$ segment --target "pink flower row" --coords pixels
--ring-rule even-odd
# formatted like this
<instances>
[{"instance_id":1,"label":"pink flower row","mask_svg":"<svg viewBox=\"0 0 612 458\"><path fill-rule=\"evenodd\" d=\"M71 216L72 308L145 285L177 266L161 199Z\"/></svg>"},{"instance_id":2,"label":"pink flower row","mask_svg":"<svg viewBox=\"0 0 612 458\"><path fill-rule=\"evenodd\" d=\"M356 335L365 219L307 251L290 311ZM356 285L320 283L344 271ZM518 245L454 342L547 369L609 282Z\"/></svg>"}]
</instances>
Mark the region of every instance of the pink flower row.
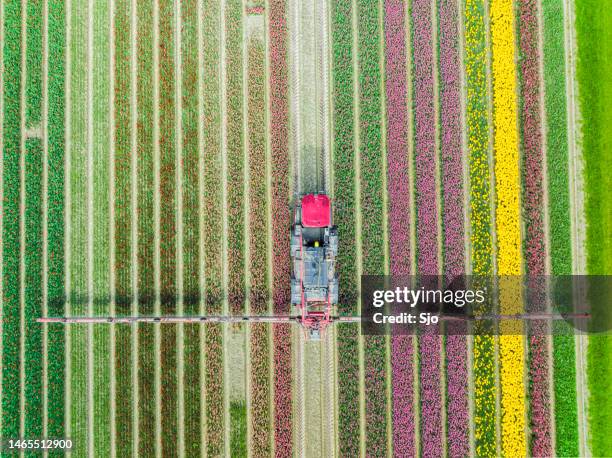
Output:
<instances>
[{"instance_id":1,"label":"pink flower row","mask_svg":"<svg viewBox=\"0 0 612 458\"><path fill-rule=\"evenodd\" d=\"M272 298L275 313L288 313L290 309L290 269L289 240L290 222L288 178L289 170L288 131L287 127L288 109L287 103L286 20L285 2L281 0L271 0L269 7L270 67L270 112L272 164L272 232L274 239L272 247L273 273ZM276 457L290 457L292 453L292 426L291 417L292 413L291 392L291 346L289 325L274 325L273 330L274 374L274 433Z\"/></svg>"},{"instance_id":2,"label":"pink flower row","mask_svg":"<svg viewBox=\"0 0 612 458\"><path fill-rule=\"evenodd\" d=\"M391 273L395 275L410 273L410 222L409 218L410 198L408 185L407 138L406 75L405 66L406 62L404 8L404 2L400 0L385 0L385 51L386 65L387 139L388 183L389 207L389 233ZM414 442L415 432L413 404L412 341L410 336L393 336L391 342L393 448L395 456L413 456L415 452Z\"/></svg>"},{"instance_id":3,"label":"pink flower row","mask_svg":"<svg viewBox=\"0 0 612 458\"><path fill-rule=\"evenodd\" d=\"M540 54L538 44L538 13L537 0L519 0L519 31L521 90L521 114L524 178L523 209L526 226L525 241L525 254L527 265L527 270L530 275L545 275L545 264L543 213L543 164L540 109L540 74L539 68ZM550 401L548 384L549 372L549 354L545 328L546 324L542 322L531 323L529 342L530 353L529 364L530 390L529 394L532 438L531 452L532 456L551 456L553 452L552 446ZM543 301L537 287L544 285L531 284L534 291L528 303L531 310L541 310Z\"/></svg>"},{"instance_id":4,"label":"pink flower row","mask_svg":"<svg viewBox=\"0 0 612 458\"><path fill-rule=\"evenodd\" d=\"M415 155L417 222L417 268L419 274L436 274L438 270L437 228L438 224L435 175L436 166L434 96L434 47L431 15L432 2L425 0L414 0L412 6L413 37L412 37L414 84L415 118ZM421 404L421 448L423 456L441 456L443 428L442 421L442 403L440 378L441 356L441 337L435 333L435 329L428 328L422 331L428 334L420 336L419 341Z\"/></svg>"},{"instance_id":5,"label":"pink flower row","mask_svg":"<svg viewBox=\"0 0 612 458\"><path fill-rule=\"evenodd\" d=\"M439 51L441 150L443 199L444 204L443 213L444 271L449 281L455 276L465 273L464 256L463 185L462 150L461 145L460 74L458 12L456 0L441 0L439 4ZM469 455L469 421L468 388L467 342L465 324L457 323L449 334L446 341L447 413L447 432L448 454L452 457L461 457Z\"/></svg>"}]
</instances>

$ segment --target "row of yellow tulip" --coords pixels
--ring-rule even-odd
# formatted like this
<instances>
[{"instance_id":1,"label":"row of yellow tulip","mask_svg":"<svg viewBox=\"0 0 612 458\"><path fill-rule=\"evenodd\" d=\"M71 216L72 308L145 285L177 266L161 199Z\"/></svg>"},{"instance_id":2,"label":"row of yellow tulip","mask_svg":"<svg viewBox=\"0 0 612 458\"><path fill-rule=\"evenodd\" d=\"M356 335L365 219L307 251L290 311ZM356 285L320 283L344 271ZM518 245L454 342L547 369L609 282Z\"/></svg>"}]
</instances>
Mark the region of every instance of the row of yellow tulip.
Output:
<instances>
[{"instance_id":1,"label":"row of yellow tulip","mask_svg":"<svg viewBox=\"0 0 612 458\"><path fill-rule=\"evenodd\" d=\"M520 196L519 155L518 146L514 17L512 0L492 0L490 4L493 91L494 113L493 117L494 127L497 244L498 254L498 274L504 276L521 274ZM526 456L524 369L524 359L523 338L520 332L520 322L505 322L500 325L499 352L501 395L501 411L502 455L515 457ZM520 292L508 282L501 281L499 293L500 313L520 313L523 308Z\"/></svg>"}]
</instances>

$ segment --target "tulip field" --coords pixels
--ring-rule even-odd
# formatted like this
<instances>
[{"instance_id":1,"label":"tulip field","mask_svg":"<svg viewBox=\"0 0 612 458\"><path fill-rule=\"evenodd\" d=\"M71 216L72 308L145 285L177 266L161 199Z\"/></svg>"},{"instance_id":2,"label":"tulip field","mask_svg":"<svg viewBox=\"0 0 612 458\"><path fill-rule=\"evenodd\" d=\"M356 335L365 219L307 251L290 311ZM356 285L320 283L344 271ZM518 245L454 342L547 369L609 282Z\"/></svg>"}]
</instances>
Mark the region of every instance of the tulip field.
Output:
<instances>
[{"instance_id":1,"label":"tulip field","mask_svg":"<svg viewBox=\"0 0 612 458\"><path fill-rule=\"evenodd\" d=\"M455 321L424 328L416 335L367 336L356 322L333 322L318 341L310 341L298 324L286 322L60 323L36 321L48 317L272 316L297 312L291 305L290 229L294 202L299 192L325 191L332 199L339 236L339 300L334 315L359 316L361 275L533 275L612 274L612 108L610 83L612 12L596 0L9 0L0 2L0 441L12 438L71 438L71 456L383 457L612 456L612 336L575 334L564 320L506 320L495 335L489 321ZM547 311L527 309L528 299L499 283L499 314Z\"/></svg>"}]
</instances>

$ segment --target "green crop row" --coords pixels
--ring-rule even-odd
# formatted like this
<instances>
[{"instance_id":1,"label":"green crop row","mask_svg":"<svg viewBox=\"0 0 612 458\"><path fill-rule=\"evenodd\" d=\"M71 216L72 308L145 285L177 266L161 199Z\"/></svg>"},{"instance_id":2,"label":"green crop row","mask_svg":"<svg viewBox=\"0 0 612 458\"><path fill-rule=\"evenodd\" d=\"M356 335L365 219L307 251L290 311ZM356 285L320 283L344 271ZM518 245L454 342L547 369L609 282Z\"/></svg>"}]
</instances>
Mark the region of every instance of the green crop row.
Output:
<instances>
[{"instance_id":1,"label":"green crop row","mask_svg":"<svg viewBox=\"0 0 612 458\"><path fill-rule=\"evenodd\" d=\"M382 233L386 209L383 208L383 143L381 93L381 50L380 43L382 31L379 22L379 2L374 0L361 0L357 2L358 14L358 38L360 129L361 197L362 227L363 273L373 275L382 275L384 271L384 243ZM385 376L386 345L384 337L369 336L364 338L365 370L366 426L366 447L370 455L381 456L387 454L387 426L390 419L387 414L387 400L385 386L388 381Z\"/></svg>"},{"instance_id":2,"label":"green crop row","mask_svg":"<svg viewBox=\"0 0 612 458\"><path fill-rule=\"evenodd\" d=\"M65 271L64 262L64 148L65 70L64 66L65 48L65 13L63 0L51 0L48 5L49 16L48 21L49 30L48 41L48 90L49 94L48 117L48 185L47 189L48 207L48 280L48 315L59 316L64 312L64 277ZM65 388L64 375L64 328L60 326L48 326L48 437L64 437L64 392ZM55 454L49 456L60 456Z\"/></svg>"},{"instance_id":3,"label":"green crop row","mask_svg":"<svg viewBox=\"0 0 612 458\"><path fill-rule=\"evenodd\" d=\"M181 134L176 131L176 104L175 95L177 70L174 65L176 53L181 51L175 48L175 18L173 2L159 2L159 114L160 188L159 192L160 212L160 272L161 310L163 314L176 314L176 280L177 226L176 215L177 195L177 182L176 178L177 160L176 137ZM162 439L164 449L170 446L170 442L176 438L174 429L168 437Z\"/></svg>"},{"instance_id":4,"label":"green crop row","mask_svg":"<svg viewBox=\"0 0 612 458\"><path fill-rule=\"evenodd\" d=\"M117 456L132 456L132 452L137 453L137 450L133 450L133 427L132 416L135 413L132 408L133 398L132 381L132 371L137 369L130 362L132 358L132 345L131 341L134 328L130 326L115 326L115 377L116 409L115 413L116 417L116 437L123 439L116 442L116 452Z\"/></svg>"},{"instance_id":5,"label":"green crop row","mask_svg":"<svg viewBox=\"0 0 612 458\"><path fill-rule=\"evenodd\" d=\"M609 76L612 72L612 62L609 57L612 51L612 11L594 0L576 0L576 24L578 53L577 66L577 78L579 86L579 101L582 118L580 123L584 166L584 182L586 222L587 270L590 275L612 275L612 202L612 151L610 147L612 140L612 83ZM612 422L612 335L590 336L588 350L589 417L591 453L595 456L612 456L612 437L609 433L609 426ZM608 307L601 318L607 325L606 329L612 329L612 313ZM608 287L608 298L612 293Z\"/></svg>"},{"instance_id":6,"label":"green crop row","mask_svg":"<svg viewBox=\"0 0 612 458\"><path fill-rule=\"evenodd\" d=\"M357 292L355 222L355 184L354 163L355 159L354 142L353 82L352 15L351 0L333 0L332 5L333 93L334 125L333 165L334 185L334 222L337 226L343 248L338 255L338 272L340 284L339 314L352 315L357 312ZM360 412L355 407L355 402L359 397L358 329L350 325L339 325L337 329L338 335L338 376L339 416L339 448L341 456L358 456L360 448Z\"/></svg>"},{"instance_id":7,"label":"green crop row","mask_svg":"<svg viewBox=\"0 0 612 458\"><path fill-rule=\"evenodd\" d=\"M161 450L162 456L173 455L176 453L176 448L178 440L177 389L177 325L170 325L168 326L160 326L161 336L161 347L160 349L161 361Z\"/></svg>"},{"instance_id":8,"label":"green crop row","mask_svg":"<svg viewBox=\"0 0 612 458\"><path fill-rule=\"evenodd\" d=\"M110 265L110 201L109 197L110 187L109 173L111 166L109 124L112 107L110 103L110 52L108 40L112 12L107 2L94 2L93 7L93 87L91 88L93 96L92 106L93 110L93 238L93 292L94 296L93 313L97 315L107 315L111 312L109 299L111 270ZM99 388L94 390L93 409L96 414L93 419L93 431L97 453L106 456L111 454L111 443L110 352L110 328L106 326L96 326L92 330L93 348L93 364L96 369L93 374L94 386Z\"/></svg>"},{"instance_id":9,"label":"green crop row","mask_svg":"<svg viewBox=\"0 0 612 458\"><path fill-rule=\"evenodd\" d=\"M182 24L181 50L182 76L182 104L183 192L184 296L185 296L184 311L185 315L198 314L200 309L199 240L199 189L200 185L199 168L198 127L199 120L198 101L198 28L197 5L195 0L187 0L181 4ZM187 456L200 456L202 451L201 428L201 386L200 373L201 349L200 329L202 325L193 325L185 324L184 329L184 407L185 411L184 430L185 452Z\"/></svg>"},{"instance_id":10,"label":"green crop row","mask_svg":"<svg viewBox=\"0 0 612 458\"><path fill-rule=\"evenodd\" d=\"M224 397L223 364L223 333L221 324L208 324L205 329L206 363L206 407L207 429L207 451L209 456L219 456L223 453L224 445L224 405L223 401Z\"/></svg>"},{"instance_id":11,"label":"green crop row","mask_svg":"<svg viewBox=\"0 0 612 458\"><path fill-rule=\"evenodd\" d=\"M25 319L24 336L24 353L25 359L22 363L25 369L24 396L25 436L42 436L43 407L42 402L43 389L42 370L42 326L35 321L42 314L42 238L43 234L42 219L42 142L40 138L27 138L25 144L25 211L22 216L25 220L25 268L24 315ZM27 2L26 61L26 106L25 121L26 127L40 126L42 109L42 4L38 2ZM15 181L12 186L18 186Z\"/></svg>"},{"instance_id":12,"label":"green crop row","mask_svg":"<svg viewBox=\"0 0 612 458\"><path fill-rule=\"evenodd\" d=\"M115 92L114 96L115 124L114 128L115 144L115 243L116 309L118 314L130 315L131 299L131 216L131 190L130 181L131 171L130 128L131 122L130 93L131 80L130 75L130 26L131 4L130 0L117 0L114 16L115 64ZM127 420L117 417L118 423ZM125 438L128 443L130 438Z\"/></svg>"},{"instance_id":13,"label":"green crop row","mask_svg":"<svg viewBox=\"0 0 612 458\"><path fill-rule=\"evenodd\" d=\"M154 180L154 156L153 133L154 124L153 113L153 37L154 33L153 6L151 2L139 2L137 6L137 62L136 83L137 117L136 135L137 139L137 165L138 179L137 206L137 233L138 283L137 287L139 303L138 314L149 315L154 313L155 282L154 253L155 247L154 238L155 226L152 222L154 214L153 205L155 197ZM138 453L142 456L152 456L155 452L155 420L156 396L154 378L156 359L154 348L154 329L151 325L145 324L138 327L138 432Z\"/></svg>"},{"instance_id":14,"label":"green crop row","mask_svg":"<svg viewBox=\"0 0 612 458\"><path fill-rule=\"evenodd\" d=\"M195 314L199 312L200 300L199 249L200 245L199 218L199 188L200 184L199 165L198 126L199 121L198 102L198 24L196 0L187 0L182 3L181 8L182 19L181 44L182 90L182 143L183 165L183 248L183 290L185 298L184 309L185 314ZM186 437L186 443L192 441Z\"/></svg>"},{"instance_id":15,"label":"green crop row","mask_svg":"<svg viewBox=\"0 0 612 458\"><path fill-rule=\"evenodd\" d=\"M248 124L249 188L249 219L250 257L249 264L251 281L250 288L250 307L252 312L256 314L262 314L266 312L268 307L267 262L267 245L266 204L267 200L266 185L265 119L264 90L264 69L265 57L262 39L251 34L248 45Z\"/></svg>"},{"instance_id":16,"label":"green crop row","mask_svg":"<svg viewBox=\"0 0 612 458\"><path fill-rule=\"evenodd\" d=\"M204 156L204 258L206 285L205 297L206 301L206 312L213 314L222 312L222 240L223 228L222 224L221 177L221 129L220 106L219 65L219 10L220 6L218 1L212 0L206 0L204 7L204 16L203 33L206 38L204 46L203 112L204 124L204 136L203 140Z\"/></svg>"},{"instance_id":17,"label":"green crop row","mask_svg":"<svg viewBox=\"0 0 612 458\"><path fill-rule=\"evenodd\" d=\"M226 56L227 124L227 190L228 234L227 249L229 273L228 296L230 310L232 314L244 314L245 288L244 273L245 269L244 248L244 173L243 104L243 74L242 69L243 47L242 38L243 28L242 15L243 9L241 0L228 0L226 7Z\"/></svg>"},{"instance_id":18,"label":"green crop row","mask_svg":"<svg viewBox=\"0 0 612 458\"><path fill-rule=\"evenodd\" d=\"M234 457L247 457L247 446L246 439L247 435L246 422L246 404L241 401L232 401L230 405L231 436L230 439L230 455Z\"/></svg>"},{"instance_id":19,"label":"green crop row","mask_svg":"<svg viewBox=\"0 0 612 458\"><path fill-rule=\"evenodd\" d=\"M270 352L269 325L265 323L256 323L251 325L250 345L251 349L250 355L251 369L250 377L251 383L250 391L251 409L250 414L251 428L250 446L253 456L270 456L271 450L270 407L271 389L272 385L270 379Z\"/></svg>"},{"instance_id":20,"label":"green crop row","mask_svg":"<svg viewBox=\"0 0 612 458\"><path fill-rule=\"evenodd\" d=\"M201 387L200 366L204 357L201 351L201 345L200 330L207 325L199 324L184 324L184 406L185 410L184 433L185 450L186 456L201 456L202 447L201 428L202 424L201 419L201 404L202 400L201 391Z\"/></svg>"},{"instance_id":21,"label":"green crop row","mask_svg":"<svg viewBox=\"0 0 612 458\"><path fill-rule=\"evenodd\" d=\"M42 338L41 325L35 321L41 316L42 296L42 221L40 217L42 210L42 143L40 139L28 139L26 142L25 181L26 194L25 217L25 305L24 313L25 321L24 351L26 360L21 363L25 365L25 432L28 436L37 437L42 435Z\"/></svg>"},{"instance_id":22,"label":"green crop row","mask_svg":"<svg viewBox=\"0 0 612 458\"><path fill-rule=\"evenodd\" d=\"M339 314L351 315L357 312L357 297L355 233L355 186L354 163L355 159L354 144L353 79L352 40L351 17L352 13L351 2L347 0L335 0L332 5L333 11L332 37L333 53L333 62L334 146L333 162L334 176L334 222L338 227L339 236L344 247L338 254L338 264L337 269L340 281Z\"/></svg>"},{"instance_id":23,"label":"green crop row","mask_svg":"<svg viewBox=\"0 0 612 458\"><path fill-rule=\"evenodd\" d=\"M566 58L563 40L564 34L564 9L562 0L542 0L544 43L543 56L544 60L545 106L547 128L546 132L548 188L549 195L555 197L549 199L550 253L552 273L556 275L566 275L572 273L571 236L570 232L568 143L565 65ZM560 332L555 332L553 338L553 358L556 438L555 451L558 456L575 456L579 455L578 444L578 429L576 391L575 352L575 339L571 333L564 335Z\"/></svg>"},{"instance_id":24,"label":"green crop row","mask_svg":"<svg viewBox=\"0 0 612 458\"><path fill-rule=\"evenodd\" d=\"M131 175L130 128L131 123L130 94L130 28L131 2L127 0L118 0L115 5L114 19L115 61L115 92L114 96L115 124L114 128L115 144L115 241L116 310L117 314L129 315L131 306L131 231L131 194L130 179ZM116 399L121 399L116 404L116 413L115 428L117 436L123 439L116 444L116 456L131 456L133 451L132 442L133 432L132 413L132 390L130 365L125 363L131 359L131 327L117 326L115 330L115 346L116 350L115 363Z\"/></svg>"}]
</instances>

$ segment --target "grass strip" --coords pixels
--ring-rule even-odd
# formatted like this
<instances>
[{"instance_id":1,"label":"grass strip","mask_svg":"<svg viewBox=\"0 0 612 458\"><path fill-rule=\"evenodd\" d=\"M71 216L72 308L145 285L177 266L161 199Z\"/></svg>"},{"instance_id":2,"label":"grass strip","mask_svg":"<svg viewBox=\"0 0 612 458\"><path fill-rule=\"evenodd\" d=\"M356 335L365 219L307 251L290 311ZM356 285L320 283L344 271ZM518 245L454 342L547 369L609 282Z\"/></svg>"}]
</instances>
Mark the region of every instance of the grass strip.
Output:
<instances>
[{"instance_id":1,"label":"grass strip","mask_svg":"<svg viewBox=\"0 0 612 458\"><path fill-rule=\"evenodd\" d=\"M63 0L51 0L48 4L48 126L48 186L47 190L48 206L48 275L47 279L48 297L48 316L61 316L64 312L64 280L65 270L64 247L64 169L65 132L64 123L65 97L65 13ZM64 399L65 385L64 376L65 350L64 335L65 330L63 326L49 326L47 332L48 350L48 437L64 437ZM61 456L61 452L53 453L49 452L49 456Z\"/></svg>"},{"instance_id":2,"label":"grass strip","mask_svg":"<svg viewBox=\"0 0 612 458\"><path fill-rule=\"evenodd\" d=\"M577 0L575 4L578 53L577 60L577 78L579 86L579 100L581 113L582 145L584 165L584 182L586 222L587 270L590 275L604 275L612 273L612 243L610 235L612 228L612 205L609 200L612 187L611 169L612 153L610 149L612 112L610 108L612 83L608 80L612 67L610 59L612 34L610 28L612 21L612 12L602 4L589 0ZM609 426L612 422L612 337L608 335L590 336L587 355L589 394L589 425L591 450L594 456L612 455L612 438L609 432ZM601 319L606 321L606 329L612 329L612 314L607 306Z\"/></svg>"},{"instance_id":3,"label":"grass strip","mask_svg":"<svg viewBox=\"0 0 612 458\"><path fill-rule=\"evenodd\" d=\"M22 216L25 220L25 268L24 315L25 319L24 352L25 359L22 363L25 367L24 393L25 401L25 424L24 437L42 437L42 419L43 415L42 396L42 326L35 321L42 313L42 238L43 234L42 219L42 142L40 138L26 138L25 143L25 211ZM26 104L25 123L26 129L39 128L41 125L42 99L42 2L29 1L27 5L26 32Z\"/></svg>"},{"instance_id":4,"label":"grass strip","mask_svg":"<svg viewBox=\"0 0 612 458\"><path fill-rule=\"evenodd\" d=\"M490 203L491 204L488 155L489 138L488 130L486 65L487 53L485 37L484 6L483 0L466 0L464 7L464 52L467 93L467 139L469 154L470 180L469 187L471 236L470 234L472 274L479 276L492 275L492 245ZM494 341L489 324L485 322L474 325L474 350L473 368L475 393L474 397L475 453L479 456L496 456L496 398ZM488 310L478 310L479 314Z\"/></svg>"},{"instance_id":5,"label":"grass strip","mask_svg":"<svg viewBox=\"0 0 612 458\"><path fill-rule=\"evenodd\" d=\"M130 315L132 290L131 279L131 160L130 129L131 122L130 91L131 80L130 75L130 30L131 2L127 0L116 0L114 14L115 51L114 70L115 92L114 96L115 124L114 128L115 144L115 238L116 314L121 315ZM116 402L116 437L122 438L116 442L116 456L131 456L133 452L132 397L131 371L137 369L131 367L131 335L133 331L131 326L115 326L115 346L117 354L115 360L116 398L122 402Z\"/></svg>"},{"instance_id":6,"label":"grass strip","mask_svg":"<svg viewBox=\"0 0 612 458\"><path fill-rule=\"evenodd\" d=\"M244 313L245 292L244 221L244 166L243 111L243 43L242 39L243 27L243 9L241 0L228 0L226 6L226 83L227 105L226 133L227 167L227 194L228 230L227 253L229 272L228 295L229 309L232 314L240 315Z\"/></svg>"},{"instance_id":7,"label":"grass strip","mask_svg":"<svg viewBox=\"0 0 612 458\"><path fill-rule=\"evenodd\" d=\"M175 121L175 81L176 71L174 64L176 50L174 46L175 20L173 2L164 1L159 3L159 45L160 97L159 101L160 137L159 141L160 157L160 272L161 313L170 315L175 314L177 294L176 285L176 232L177 228L176 217L176 166ZM162 389L161 406L161 446L163 456L175 456L179 453L177 447L178 437L177 384L177 327L173 326L161 326L161 385Z\"/></svg>"},{"instance_id":8,"label":"grass strip","mask_svg":"<svg viewBox=\"0 0 612 458\"><path fill-rule=\"evenodd\" d=\"M137 77L136 81L137 117L136 135L137 139L137 165L138 181L137 204L137 230L138 314L149 315L154 314L155 284L154 251L155 247L154 226L153 222L154 214L154 156L153 133L154 126L153 115L153 35L154 31L153 14L153 1L144 1L137 4ZM138 326L138 432L138 448L140 456L152 456L155 452L155 423L156 395L154 370L156 355L154 351L155 339L154 327L146 324Z\"/></svg>"},{"instance_id":9,"label":"grass strip","mask_svg":"<svg viewBox=\"0 0 612 458\"><path fill-rule=\"evenodd\" d=\"M383 200L383 170L381 93L380 44L382 30L379 26L379 14L378 2L373 0L359 0L357 4L358 12L358 42L360 118L360 148L362 201L361 205L363 221L368 222L362 227L363 273L367 275L384 274L384 243L380 235L384 217ZM387 442L386 437L388 420L385 390L386 381L385 370L386 351L385 336L364 336L365 372L366 426L366 447L368 454L383 455L387 454Z\"/></svg>"},{"instance_id":10,"label":"grass strip","mask_svg":"<svg viewBox=\"0 0 612 458\"><path fill-rule=\"evenodd\" d=\"M20 95L21 57L21 8L18 2L4 4L4 37L3 48L4 110L2 114L3 134L3 188L2 216L3 238L2 242L3 254L3 325L2 346L3 350L2 373L2 437L19 437L20 421L20 282L20 212L19 208L20 196L20 157L21 135L20 129L21 107Z\"/></svg>"},{"instance_id":11,"label":"grass strip","mask_svg":"<svg viewBox=\"0 0 612 458\"><path fill-rule=\"evenodd\" d=\"M111 12L106 2L96 2L94 6L93 53L93 69L94 151L93 175L94 183L94 222L93 226L94 248L94 314L108 316L110 312L110 230L109 222L110 206L109 190L110 150L109 121L110 115L109 65L110 61L108 38ZM95 448L101 455L110 455L111 426L110 417L110 326L93 326L94 370L94 426Z\"/></svg>"},{"instance_id":12,"label":"grass strip","mask_svg":"<svg viewBox=\"0 0 612 458\"><path fill-rule=\"evenodd\" d=\"M184 288L184 313L188 315L198 314L200 310L200 266L199 191L198 110L198 80L197 5L195 0L186 0L181 6L182 19L181 58L183 80L182 85L182 134L184 175L183 176L183 230L184 250L183 254ZM200 326L185 324L184 329L184 404L185 412L184 433L185 451L188 456L200 456L202 447L201 432L200 349Z\"/></svg>"}]
</instances>

